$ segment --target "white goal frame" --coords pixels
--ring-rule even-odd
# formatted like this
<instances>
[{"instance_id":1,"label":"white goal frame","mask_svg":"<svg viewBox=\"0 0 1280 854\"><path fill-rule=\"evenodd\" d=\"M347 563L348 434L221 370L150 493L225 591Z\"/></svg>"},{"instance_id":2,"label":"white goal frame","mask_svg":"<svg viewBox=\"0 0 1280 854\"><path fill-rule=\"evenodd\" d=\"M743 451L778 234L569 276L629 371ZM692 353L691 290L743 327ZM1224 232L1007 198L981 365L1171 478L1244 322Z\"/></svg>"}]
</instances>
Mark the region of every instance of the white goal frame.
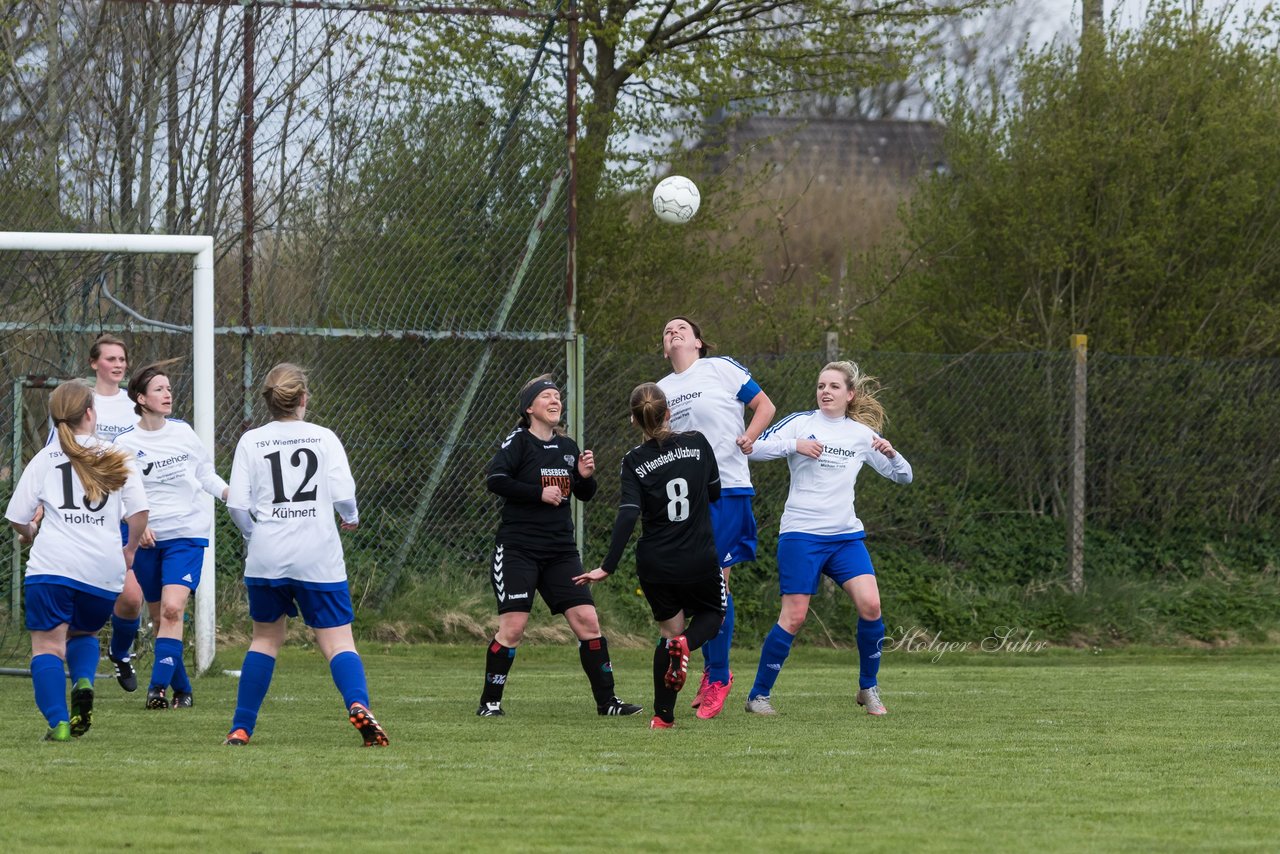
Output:
<instances>
[{"instance_id":1,"label":"white goal frame","mask_svg":"<svg viewBox=\"0 0 1280 854\"><path fill-rule=\"evenodd\" d=\"M44 252L84 252L150 254L176 254L193 256L193 300L192 333L194 430L212 455L214 451L214 242L211 236L190 236L34 232L0 232L0 250ZM215 560L215 524L209 530L209 547L205 550L201 581L195 594L195 652L197 672L203 674L211 665L216 651Z\"/></svg>"}]
</instances>

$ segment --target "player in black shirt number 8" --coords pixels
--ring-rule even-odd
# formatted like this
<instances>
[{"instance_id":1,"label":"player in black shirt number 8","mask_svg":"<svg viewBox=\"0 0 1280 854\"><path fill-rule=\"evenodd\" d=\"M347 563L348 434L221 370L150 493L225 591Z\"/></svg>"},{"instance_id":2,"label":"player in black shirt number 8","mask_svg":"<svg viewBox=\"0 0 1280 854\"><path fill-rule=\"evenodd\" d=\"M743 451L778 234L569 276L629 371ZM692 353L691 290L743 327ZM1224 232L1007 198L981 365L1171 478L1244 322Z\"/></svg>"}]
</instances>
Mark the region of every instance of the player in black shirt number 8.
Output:
<instances>
[{"instance_id":1,"label":"player in black shirt number 8","mask_svg":"<svg viewBox=\"0 0 1280 854\"><path fill-rule=\"evenodd\" d=\"M709 441L699 432L672 433L670 415L665 394L655 383L644 383L633 390L630 401L631 419L644 433L645 442L626 454L622 463L620 504L609 551L600 567L573 579L577 585L588 585L602 580L615 571L638 518L643 518L643 529L636 551L637 576L662 634L653 659L655 710L650 729L668 729L674 725L674 704L686 679L689 653L717 635L725 615L726 593L711 524L710 505L720 497L719 469Z\"/></svg>"},{"instance_id":2,"label":"player in black shirt number 8","mask_svg":"<svg viewBox=\"0 0 1280 854\"><path fill-rule=\"evenodd\" d=\"M579 642L580 662L590 682L598 713L603 716L633 715L643 711L641 706L624 702L614 695L614 679L607 646L590 591L574 584L574 579L583 569L575 541L569 495L587 502L596 492L594 456L590 450L582 451L560 427L561 393L548 374L527 382L519 393L519 425L503 442L488 466L487 488L503 499L490 578L498 606L499 628L487 651L485 681L477 714L483 717L504 715L501 702L507 677L527 625L535 592L541 595L553 614L563 614Z\"/></svg>"}]
</instances>

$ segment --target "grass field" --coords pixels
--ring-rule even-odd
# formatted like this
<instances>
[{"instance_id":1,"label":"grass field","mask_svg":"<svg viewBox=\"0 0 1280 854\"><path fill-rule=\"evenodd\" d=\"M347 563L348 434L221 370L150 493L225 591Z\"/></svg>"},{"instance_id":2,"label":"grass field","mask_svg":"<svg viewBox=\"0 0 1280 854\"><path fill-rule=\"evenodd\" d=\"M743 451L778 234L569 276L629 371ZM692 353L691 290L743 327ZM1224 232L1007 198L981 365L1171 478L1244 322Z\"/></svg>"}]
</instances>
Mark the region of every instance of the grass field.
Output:
<instances>
[{"instance_id":1,"label":"grass field","mask_svg":"<svg viewBox=\"0 0 1280 854\"><path fill-rule=\"evenodd\" d=\"M390 749L363 749L346 719L321 657L313 650L291 649L282 657L252 745L223 748L237 680L219 674L196 682L196 708L171 713L142 710L143 691L127 696L108 678L100 679L93 730L73 743L46 743L27 679L0 679L0 712L8 723L0 740L0 767L8 778L0 805L0 848L6 851L192 848L213 851L345 850L855 850L1274 850L1280 837L1280 650L1052 652L1019 655L887 653L880 679L890 715L873 720L851 703L855 658L847 651L797 649L773 692L778 718L749 717L741 709L755 661L754 651L738 652L739 681L721 718L699 722L682 701L676 730L651 732L642 718L597 718L572 646L522 648L507 690L505 719L475 718L483 648L420 646L364 650L376 712L392 737ZM613 653L620 695L650 707L648 652L631 648ZM218 667L239 667L239 651L224 651Z\"/></svg>"}]
</instances>

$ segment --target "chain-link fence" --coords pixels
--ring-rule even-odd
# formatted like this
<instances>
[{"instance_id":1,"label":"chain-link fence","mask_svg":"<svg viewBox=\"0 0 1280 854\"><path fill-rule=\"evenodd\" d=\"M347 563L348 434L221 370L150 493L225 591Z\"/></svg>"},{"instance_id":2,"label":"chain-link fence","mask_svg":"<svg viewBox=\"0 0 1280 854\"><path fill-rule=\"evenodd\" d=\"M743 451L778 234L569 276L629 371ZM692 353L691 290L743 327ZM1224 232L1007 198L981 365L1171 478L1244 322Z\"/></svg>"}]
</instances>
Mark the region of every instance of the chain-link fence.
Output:
<instances>
[{"instance_id":1,"label":"chain-link fence","mask_svg":"<svg viewBox=\"0 0 1280 854\"><path fill-rule=\"evenodd\" d=\"M1280 417L1280 360L1207 360L1120 357L1094 353L1089 357L1085 504L1087 523L1094 530L1122 531L1130 526L1174 532L1220 532L1274 518L1280 510L1280 437L1268 427ZM1069 431L1073 393L1073 354L1064 352L951 355L884 353L841 353L881 380L888 421L884 433L912 462L916 479L911 488L881 487L872 472L859 479L858 510L877 539L946 548L938 531L945 516L1023 514L1062 518L1066 512L1071 456ZM654 351L636 354L588 346L586 437L606 473L641 436L627 420L627 399L635 384L659 378L669 369L657 352L660 329L654 331ZM829 355L823 351L780 355L731 354L751 371L783 415L813 408L817 376ZM788 489L787 466L781 462L752 465L763 564L771 567L778 525ZM602 477L602 489L589 510L589 552L603 554L617 498L616 477ZM1054 561L1027 554L1027 574L1060 580L1064 575L1066 538L1044 550Z\"/></svg>"},{"instance_id":2,"label":"chain-link fence","mask_svg":"<svg viewBox=\"0 0 1280 854\"><path fill-rule=\"evenodd\" d=\"M362 528L347 541L348 569L366 602L387 596L404 573L484 560L493 531L492 502L476 474L513 423L515 393L524 380L548 370L564 380L575 352L567 299L569 165L564 20L548 8L509 12L537 22L526 57L505 57L528 72L518 80L455 88L422 78L413 61L423 17L333 9L271 8L272 4L157 4L110 0L14 0L0 23L0 230L212 234L215 241L216 452L224 476L242 430L267 418L256 388L270 366L286 359L309 369L313 399L308 417L335 430L347 445L362 502ZM176 417L191 417L191 259L170 256L3 252L0 256L0 382L4 382L2 501L13 488L13 458L27 459L45 439L48 385L23 378L87 376L89 344L104 330L127 340L131 370L157 358L186 357L174 370ZM239 537L219 513L220 600L239 594ZM16 542L0 536L5 608L11 601ZM473 10L502 18L504 9Z\"/></svg>"}]
</instances>

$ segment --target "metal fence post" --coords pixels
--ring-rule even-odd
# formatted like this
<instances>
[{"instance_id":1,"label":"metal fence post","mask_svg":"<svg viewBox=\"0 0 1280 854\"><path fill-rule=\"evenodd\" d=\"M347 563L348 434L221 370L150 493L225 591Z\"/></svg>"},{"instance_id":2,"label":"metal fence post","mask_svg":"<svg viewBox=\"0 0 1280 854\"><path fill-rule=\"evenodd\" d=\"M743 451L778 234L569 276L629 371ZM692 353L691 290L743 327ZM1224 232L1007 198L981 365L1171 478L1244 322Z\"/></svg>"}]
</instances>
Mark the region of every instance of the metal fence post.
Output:
<instances>
[{"instance_id":1,"label":"metal fence post","mask_svg":"<svg viewBox=\"0 0 1280 854\"><path fill-rule=\"evenodd\" d=\"M591 447L586 443L585 428L585 336L580 333L566 341L566 362L568 373L566 385L567 403L567 425L569 434L583 452ZM585 509L581 501L572 501L571 508L576 544L581 555L584 547Z\"/></svg>"},{"instance_id":2,"label":"metal fence post","mask_svg":"<svg viewBox=\"0 0 1280 854\"><path fill-rule=\"evenodd\" d=\"M1082 592L1084 585L1084 566L1085 466L1087 399L1087 336L1082 334L1071 335L1070 343L1073 355L1073 386L1070 437L1070 477L1068 519L1068 566L1070 587L1075 592Z\"/></svg>"}]
</instances>

